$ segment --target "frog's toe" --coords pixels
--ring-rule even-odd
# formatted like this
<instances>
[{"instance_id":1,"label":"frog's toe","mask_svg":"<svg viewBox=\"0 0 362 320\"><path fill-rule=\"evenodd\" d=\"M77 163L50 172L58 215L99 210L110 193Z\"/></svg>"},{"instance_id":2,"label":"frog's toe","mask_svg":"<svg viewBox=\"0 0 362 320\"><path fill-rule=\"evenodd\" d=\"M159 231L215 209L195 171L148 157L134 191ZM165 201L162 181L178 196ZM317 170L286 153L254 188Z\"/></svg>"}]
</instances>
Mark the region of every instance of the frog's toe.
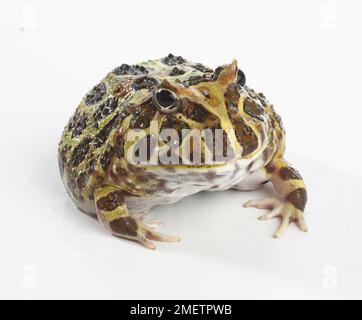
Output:
<instances>
[{"instance_id":1,"label":"frog's toe","mask_svg":"<svg viewBox=\"0 0 362 320\"><path fill-rule=\"evenodd\" d=\"M244 206L246 208L252 207L260 209L272 209L278 204L279 200L275 198L263 198L265 199L260 199L250 200L245 203Z\"/></svg>"},{"instance_id":2,"label":"frog's toe","mask_svg":"<svg viewBox=\"0 0 362 320\"><path fill-rule=\"evenodd\" d=\"M159 230L163 225L164 224L160 221L155 221L151 220L153 221L144 221L144 224L148 227L153 230Z\"/></svg>"},{"instance_id":3,"label":"frog's toe","mask_svg":"<svg viewBox=\"0 0 362 320\"><path fill-rule=\"evenodd\" d=\"M306 232L308 232L308 228L307 226L302 212L298 211L296 215L296 219L298 226L299 227L301 231Z\"/></svg>"},{"instance_id":4,"label":"frog's toe","mask_svg":"<svg viewBox=\"0 0 362 320\"><path fill-rule=\"evenodd\" d=\"M259 217L258 220L264 221L265 220L269 220L276 217L280 216L280 212L282 209L283 205L278 205L269 212ZM269 208L264 208L267 209Z\"/></svg>"},{"instance_id":5,"label":"frog's toe","mask_svg":"<svg viewBox=\"0 0 362 320\"><path fill-rule=\"evenodd\" d=\"M138 215L132 214L132 216L140 221L146 226L153 230L159 230L163 225L162 221L154 220L147 221L148 212L140 215Z\"/></svg>"},{"instance_id":6,"label":"frog's toe","mask_svg":"<svg viewBox=\"0 0 362 320\"><path fill-rule=\"evenodd\" d=\"M278 238L285 233L290 223L294 221L298 224L299 228L303 231L307 233L308 229L304 219L302 211L294 207L291 203L274 198L268 198L266 199L252 200L245 203L244 208L252 207L260 209L266 209L271 211L259 217L258 219L263 221L272 219L277 217L281 217L281 221L280 225L272 237Z\"/></svg>"},{"instance_id":7,"label":"frog's toe","mask_svg":"<svg viewBox=\"0 0 362 320\"><path fill-rule=\"evenodd\" d=\"M287 202L282 204L278 209L278 213L274 216L280 216L282 220L280 225L273 237L275 238L279 238L282 234L284 234L288 227L291 222L296 222L299 227L301 231L306 232L308 231L308 228L306 224L303 216L303 212L297 209L291 204Z\"/></svg>"},{"instance_id":8,"label":"frog's toe","mask_svg":"<svg viewBox=\"0 0 362 320\"><path fill-rule=\"evenodd\" d=\"M139 243L148 249L153 250L157 249L156 248L156 245L151 241L145 237L140 237L138 240Z\"/></svg>"},{"instance_id":9,"label":"frog's toe","mask_svg":"<svg viewBox=\"0 0 362 320\"><path fill-rule=\"evenodd\" d=\"M128 220L127 224L128 226L132 225L132 233L125 233L125 227L122 227L123 222L122 221L123 218L117 220L113 222L111 226L112 232L115 236L124 237L138 242L148 249L155 250L156 246L153 241L166 242L179 242L181 238L174 236L166 235L155 230L161 226L161 222L156 221L147 223L147 224L141 220L136 218L132 216L125 218Z\"/></svg>"},{"instance_id":10,"label":"frog's toe","mask_svg":"<svg viewBox=\"0 0 362 320\"><path fill-rule=\"evenodd\" d=\"M162 224L161 222L157 221L152 221L148 223L146 223L139 221L138 224L138 235L136 240L138 241L147 248L154 250L156 247L154 243L151 241L166 242L180 242L181 240L179 237L165 234L160 232L156 231Z\"/></svg>"}]
</instances>

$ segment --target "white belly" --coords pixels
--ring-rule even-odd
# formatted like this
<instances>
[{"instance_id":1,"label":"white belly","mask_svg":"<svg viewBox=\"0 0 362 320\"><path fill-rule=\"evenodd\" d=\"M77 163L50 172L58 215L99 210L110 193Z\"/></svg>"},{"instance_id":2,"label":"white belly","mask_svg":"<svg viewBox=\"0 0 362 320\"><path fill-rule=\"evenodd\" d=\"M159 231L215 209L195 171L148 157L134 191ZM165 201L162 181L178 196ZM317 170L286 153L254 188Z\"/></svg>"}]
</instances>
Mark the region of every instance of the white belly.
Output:
<instances>
[{"instance_id":1,"label":"white belly","mask_svg":"<svg viewBox=\"0 0 362 320\"><path fill-rule=\"evenodd\" d=\"M246 178L248 174L246 169L251 160L238 160L224 166L204 169L202 168L179 168L175 171L157 168L158 169L148 170L158 177L166 180L165 188L170 192L163 192L152 198L145 198L127 197L126 200L128 208L131 213L145 213L155 206L174 203L185 197L189 196L202 191L220 191L229 189L238 184Z\"/></svg>"}]
</instances>

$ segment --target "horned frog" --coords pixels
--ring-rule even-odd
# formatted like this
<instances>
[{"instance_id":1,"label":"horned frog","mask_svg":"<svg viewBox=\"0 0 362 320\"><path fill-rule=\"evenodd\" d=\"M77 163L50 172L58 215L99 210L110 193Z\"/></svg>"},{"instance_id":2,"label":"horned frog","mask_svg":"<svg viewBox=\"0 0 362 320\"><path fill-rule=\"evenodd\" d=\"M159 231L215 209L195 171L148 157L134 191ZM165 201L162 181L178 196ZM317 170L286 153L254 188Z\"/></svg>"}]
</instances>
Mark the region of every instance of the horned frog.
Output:
<instances>
[{"instance_id":1,"label":"horned frog","mask_svg":"<svg viewBox=\"0 0 362 320\"><path fill-rule=\"evenodd\" d=\"M257 93L246 85L244 73L237 67L236 61L214 69L171 54L161 59L148 61L134 65L123 64L112 71L86 94L64 130L59 146L59 168L67 191L78 208L88 214L96 216L113 235L137 241L149 249L156 249L153 241L178 242L179 238L157 232L160 223L146 223L143 216L157 205L173 203L187 196L203 191L220 191L232 188L240 190L254 190L269 182L273 184L277 197L249 201L243 206L270 210L259 219L265 220L281 216L281 223L273 237L278 237L284 233L291 221L296 221L302 231L308 231L303 216L307 198L305 185L299 173L283 157L285 146L285 133L281 119L262 93ZM141 145L146 146L146 160L166 147L165 155L172 153L177 162L160 161L160 156L151 164L132 161L141 149ZM214 138L207 140L203 134L199 143L194 142L192 134L195 130L206 130L210 133L221 132L221 143L217 144ZM171 130L177 133L162 139L161 132ZM137 139L129 138L131 132L143 132ZM221 155L221 161L205 161L217 159L211 152ZM204 146L195 151L194 145ZM185 154L186 145L191 152Z\"/></svg>"}]
</instances>

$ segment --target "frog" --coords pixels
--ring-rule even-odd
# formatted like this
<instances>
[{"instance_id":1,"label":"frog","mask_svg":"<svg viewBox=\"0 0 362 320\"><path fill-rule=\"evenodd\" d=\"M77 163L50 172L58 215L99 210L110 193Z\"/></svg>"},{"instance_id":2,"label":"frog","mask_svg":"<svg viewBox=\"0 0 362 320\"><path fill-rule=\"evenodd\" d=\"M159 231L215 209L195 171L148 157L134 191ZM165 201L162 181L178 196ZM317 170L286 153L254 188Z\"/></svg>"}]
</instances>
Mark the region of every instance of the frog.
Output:
<instances>
[{"instance_id":1,"label":"frog","mask_svg":"<svg viewBox=\"0 0 362 320\"><path fill-rule=\"evenodd\" d=\"M147 214L159 205L170 205L184 198L203 191L213 192L231 189L242 191L253 191L271 182L276 196L247 201L243 207L268 210L258 219L265 220L280 218L281 222L273 236L278 239L294 221L303 232L309 231L303 216L308 198L305 183L299 172L285 158L285 131L281 118L266 97L248 86L244 72L239 68L236 60L213 69L203 64L193 62L177 55L170 54L165 57L136 64L122 64L114 69L86 93L64 130L58 148L59 169L66 190L76 207L83 212L96 218L114 236L138 242L148 249L156 249L156 242L179 242L181 237L160 233L161 221L146 221ZM208 144L203 134L200 140L204 147L199 153L193 149L187 160L181 151L197 144L190 136L194 130L207 130L212 133L221 131L221 143L216 145L213 137ZM175 154L178 162L160 162L160 157L153 157L155 161L148 163L150 156L164 147ZM161 139L160 134L166 130L177 132L172 139ZM146 161L133 161L139 150L146 150ZM133 139L132 132L144 134ZM215 157L216 152L221 158L217 162Z\"/></svg>"}]
</instances>

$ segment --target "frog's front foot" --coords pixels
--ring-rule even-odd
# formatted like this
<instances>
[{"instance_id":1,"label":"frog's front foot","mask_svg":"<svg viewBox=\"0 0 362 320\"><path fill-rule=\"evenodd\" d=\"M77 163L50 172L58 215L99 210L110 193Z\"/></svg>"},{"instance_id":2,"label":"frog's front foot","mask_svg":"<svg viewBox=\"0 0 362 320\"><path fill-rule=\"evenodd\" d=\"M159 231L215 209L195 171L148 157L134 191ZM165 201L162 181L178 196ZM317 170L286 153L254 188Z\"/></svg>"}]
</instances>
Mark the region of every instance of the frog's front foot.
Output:
<instances>
[{"instance_id":1,"label":"frog's front foot","mask_svg":"<svg viewBox=\"0 0 362 320\"><path fill-rule=\"evenodd\" d=\"M124 217L120 217L110 222L109 223L109 228L114 236L121 237L136 241L144 246L149 249L154 250L157 248L153 241L166 242L180 242L180 238L178 237L165 234L156 231L161 225L161 223L157 221L147 223L131 215Z\"/></svg>"},{"instance_id":2,"label":"frog's front foot","mask_svg":"<svg viewBox=\"0 0 362 320\"><path fill-rule=\"evenodd\" d=\"M151 240L155 241L164 242L180 242L181 240L179 237L165 234L155 231L161 227L162 223L158 221L154 221L147 223L139 220L135 220L138 226L137 235L133 240L135 240L139 242L147 248L152 250L157 249L155 245Z\"/></svg>"},{"instance_id":3,"label":"frog's front foot","mask_svg":"<svg viewBox=\"0 0 362 320\"><path fill-rule=\"evenodd\" d=\"M303 211L298 209L291 203L287 201L282 201L276 198L265 198L267 199L251 200L244 204L244 207L247 208L251 207L261 209L265 209L269 210L269 212L259 217L259 220L269 220L276 217L281 217L282 220L280 225L274 235L274 238L279 238L287 229L290 223L294 221L298 224L299 228L303 231L307 233L308 229L303 216Z\"/></svg>"},{"instance_id":4,"label":"frog's front foot","mask_svg":"<svg viewBox=\"0 0 362 320\"><path fill-rule=\"evenodd\" d=\"M115 236L133 240L138 242L147 248L154 250L156 247L152 241L168 242L179 242L181 238L160 233L161 232L156 231L161 225L161 223L157 221L144 222L145 215L135 214L129 214L122 190L120 190L113 186L105 186L95 192L95 202L98 218L106 227Z\"/></svg>"}]
</instances>

